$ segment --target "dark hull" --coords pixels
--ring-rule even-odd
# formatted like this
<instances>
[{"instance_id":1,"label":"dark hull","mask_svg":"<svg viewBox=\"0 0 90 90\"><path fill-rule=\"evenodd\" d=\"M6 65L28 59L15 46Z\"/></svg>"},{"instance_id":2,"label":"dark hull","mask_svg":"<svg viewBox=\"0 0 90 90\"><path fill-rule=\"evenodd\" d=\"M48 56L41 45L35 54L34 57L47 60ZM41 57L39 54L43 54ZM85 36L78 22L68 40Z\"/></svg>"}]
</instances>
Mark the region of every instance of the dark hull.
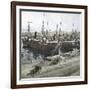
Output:
<instances>
[{"instance_id":1,"label":"dark hull","mask_svg":"<svg viewBox=\"0 0 90 90\"><path fill-rule=\"evenodd\" d=\"M45 55L43 56L48 56L53 54L52 52L53 52L57 44L58 43L49 43L45 44L41 43L38 41L30 41L25 43L24 41L23 48L27 48L34 52L35 53L39 53ZM54 54L57 54L58 54L58 50L55 50Z\"/></svg>"},{"instance_id":2,"label":"dark hull","mask_svg":"<svg viewBox=\"0 0 90 90\"><path fill-rule=\"evenodd\" d=\"M35 53L36 53L40 54L38 53L45 55L43 56L48 56L58 54L59 49L60 47L60 51L64 53L64 52L73 51L73 48L75 48L79 49L80 48L80 44L79 43L77 44L76 42L70 41L65 41L59 44L54 42L43 44L45 43L40 43L40 41L36 41L32 40L27 42L25 42L27 41L23 42L23 48L26 48L31 49L29 50Z\"/></svg>"}]
</instances>

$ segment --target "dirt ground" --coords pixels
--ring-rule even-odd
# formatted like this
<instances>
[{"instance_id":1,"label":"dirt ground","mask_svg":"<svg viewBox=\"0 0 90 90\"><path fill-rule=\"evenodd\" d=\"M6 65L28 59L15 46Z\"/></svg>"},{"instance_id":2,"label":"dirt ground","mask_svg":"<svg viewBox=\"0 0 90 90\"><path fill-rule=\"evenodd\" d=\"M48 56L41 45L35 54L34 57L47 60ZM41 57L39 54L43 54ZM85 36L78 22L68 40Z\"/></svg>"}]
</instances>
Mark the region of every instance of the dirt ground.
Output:
<instances>
[{"instance_id":1,"label":"dirt ground","mask_svg":"<svg viewBox=\"0 0 90 90\"><path fill-rule=\"evenodd\" d=\"M63 58L65 57L61 58L57 59L59 60L52 59L54 60L38 60L34 62L30 63L22 63L21 66L21 78L35 78L50 77L59 77L74 76L79 76L80 74L80 55L75 55L77 56L68 57L70 56ZM38 66L39 68L35 70L35 66Z\"/></svg>"}]
</instances>

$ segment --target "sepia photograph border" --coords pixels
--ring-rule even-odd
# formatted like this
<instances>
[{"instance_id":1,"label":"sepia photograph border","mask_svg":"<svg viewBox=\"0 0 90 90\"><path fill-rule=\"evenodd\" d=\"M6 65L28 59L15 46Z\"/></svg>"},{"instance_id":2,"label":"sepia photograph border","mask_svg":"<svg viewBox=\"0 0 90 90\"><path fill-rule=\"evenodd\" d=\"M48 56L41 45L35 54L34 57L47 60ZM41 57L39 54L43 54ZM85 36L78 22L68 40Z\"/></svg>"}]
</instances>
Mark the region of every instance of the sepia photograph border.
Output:
<instances>
[{"instance_id":1,"label":"sepia photograph border","mask_svg":"<svg viewBox=\"0 0 90 90\"><path fill-rule=\"evenodd\" d=\"M87 29L88 25L87 21L88 19L88 15L87 6L81 5L73 5L61 4L45 3L40 3L30 2L26 2L12 1L11 4L11 48L10 46L11 50L11 87L12 89L19 88L28 88L37 87L41 87L56 86L61 86L70 85L74 85L87 84L88 82L88 74L87 70L88 72L87 66L88 68L87 55L87 48L88 50L87 42L88 44L87 39L88 35L87 37L88 30ZM17 48L17 32L16 27L17 23L16 19L17 21L16 16L16 6L34 6L41 7L45 7L49 8L47 7L56 8L64 8L75 9L79 10L77 9L83 9L85 11L84 14L84 37L85 35L84 40L84 52L85 50L84 54L85 58L84 56L84 67L85 65L84 70L84 81L77 81L71 82L73 81L67 82L58 82L44 83L28 84L24 83L26 84L17 84L17 59L16 61L17 57L17 52L16 54L17 50L16 52Z\"/></svg>"}]
</instances>

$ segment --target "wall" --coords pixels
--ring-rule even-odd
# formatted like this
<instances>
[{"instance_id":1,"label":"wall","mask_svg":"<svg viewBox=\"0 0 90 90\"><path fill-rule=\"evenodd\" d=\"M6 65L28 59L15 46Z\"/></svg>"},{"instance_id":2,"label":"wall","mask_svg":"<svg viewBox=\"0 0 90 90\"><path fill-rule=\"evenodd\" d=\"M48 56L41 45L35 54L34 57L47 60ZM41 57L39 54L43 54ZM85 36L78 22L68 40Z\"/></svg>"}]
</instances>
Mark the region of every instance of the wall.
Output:
<instances>
[{"instance_id":1,"label":"wall","mask_svg":"<svg viewBox=\"0 0 90 90\"><path fill-rule=\"evenodd\" d=\"M0 0L0 90L10 90L10 1L12 0ZM75 4L88 5L88 16L90 15L90 0L31 0L29 1L38 2L43 2L54 3L69 4ZM67 86L54 87L38 88L34 88L30 90L50 90L50 89L54 90L58 90L62 89L63 90L77 90L75 89L82 90L90 90L89 87L90 89L90 77L89 78L89 82L88 85L83 85ZM90 30L89 32L90 26L88 25L89 26L88 29L88 34L90 34ZM88 17L88 22L89 24L90 22L90 17ZM89 75L90 76L90 70L88 70L88 77ZM90 47L88 49L88 53L90 53ZM88 46L90 46L90 41L88 42ZM88 64L90 64L90 61L88 61ZM88 65L88 68L90 68L90 65ZM90 38L90 35L88 35L89 37L87 38ZM90 57L88 57L89 58L90 60ZM24 90L26 89L21 89ZM25 1L27 1L25 0L23 0ZM28 2L29 0L27 0Z\"/></svg>"}]
</instances>

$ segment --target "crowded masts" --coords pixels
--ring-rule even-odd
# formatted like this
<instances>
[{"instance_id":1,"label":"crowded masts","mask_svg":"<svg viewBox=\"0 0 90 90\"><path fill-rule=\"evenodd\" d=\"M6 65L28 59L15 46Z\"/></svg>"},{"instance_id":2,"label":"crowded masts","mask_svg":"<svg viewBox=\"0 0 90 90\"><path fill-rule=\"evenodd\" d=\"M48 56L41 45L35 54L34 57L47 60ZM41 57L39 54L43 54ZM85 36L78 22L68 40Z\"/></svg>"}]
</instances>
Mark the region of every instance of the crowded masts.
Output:
<instances>
[{"instance_id":1,"label":"crowded masts","mask_svg":"<svg viewBox=\"0 0 90 90\"><path fill-rule=\"evenodd\" d=\"M58 23L60 24L56 24L56 35L60 35L61 34L61 30L62 22Z\"/></svg>"}]
</instances>

